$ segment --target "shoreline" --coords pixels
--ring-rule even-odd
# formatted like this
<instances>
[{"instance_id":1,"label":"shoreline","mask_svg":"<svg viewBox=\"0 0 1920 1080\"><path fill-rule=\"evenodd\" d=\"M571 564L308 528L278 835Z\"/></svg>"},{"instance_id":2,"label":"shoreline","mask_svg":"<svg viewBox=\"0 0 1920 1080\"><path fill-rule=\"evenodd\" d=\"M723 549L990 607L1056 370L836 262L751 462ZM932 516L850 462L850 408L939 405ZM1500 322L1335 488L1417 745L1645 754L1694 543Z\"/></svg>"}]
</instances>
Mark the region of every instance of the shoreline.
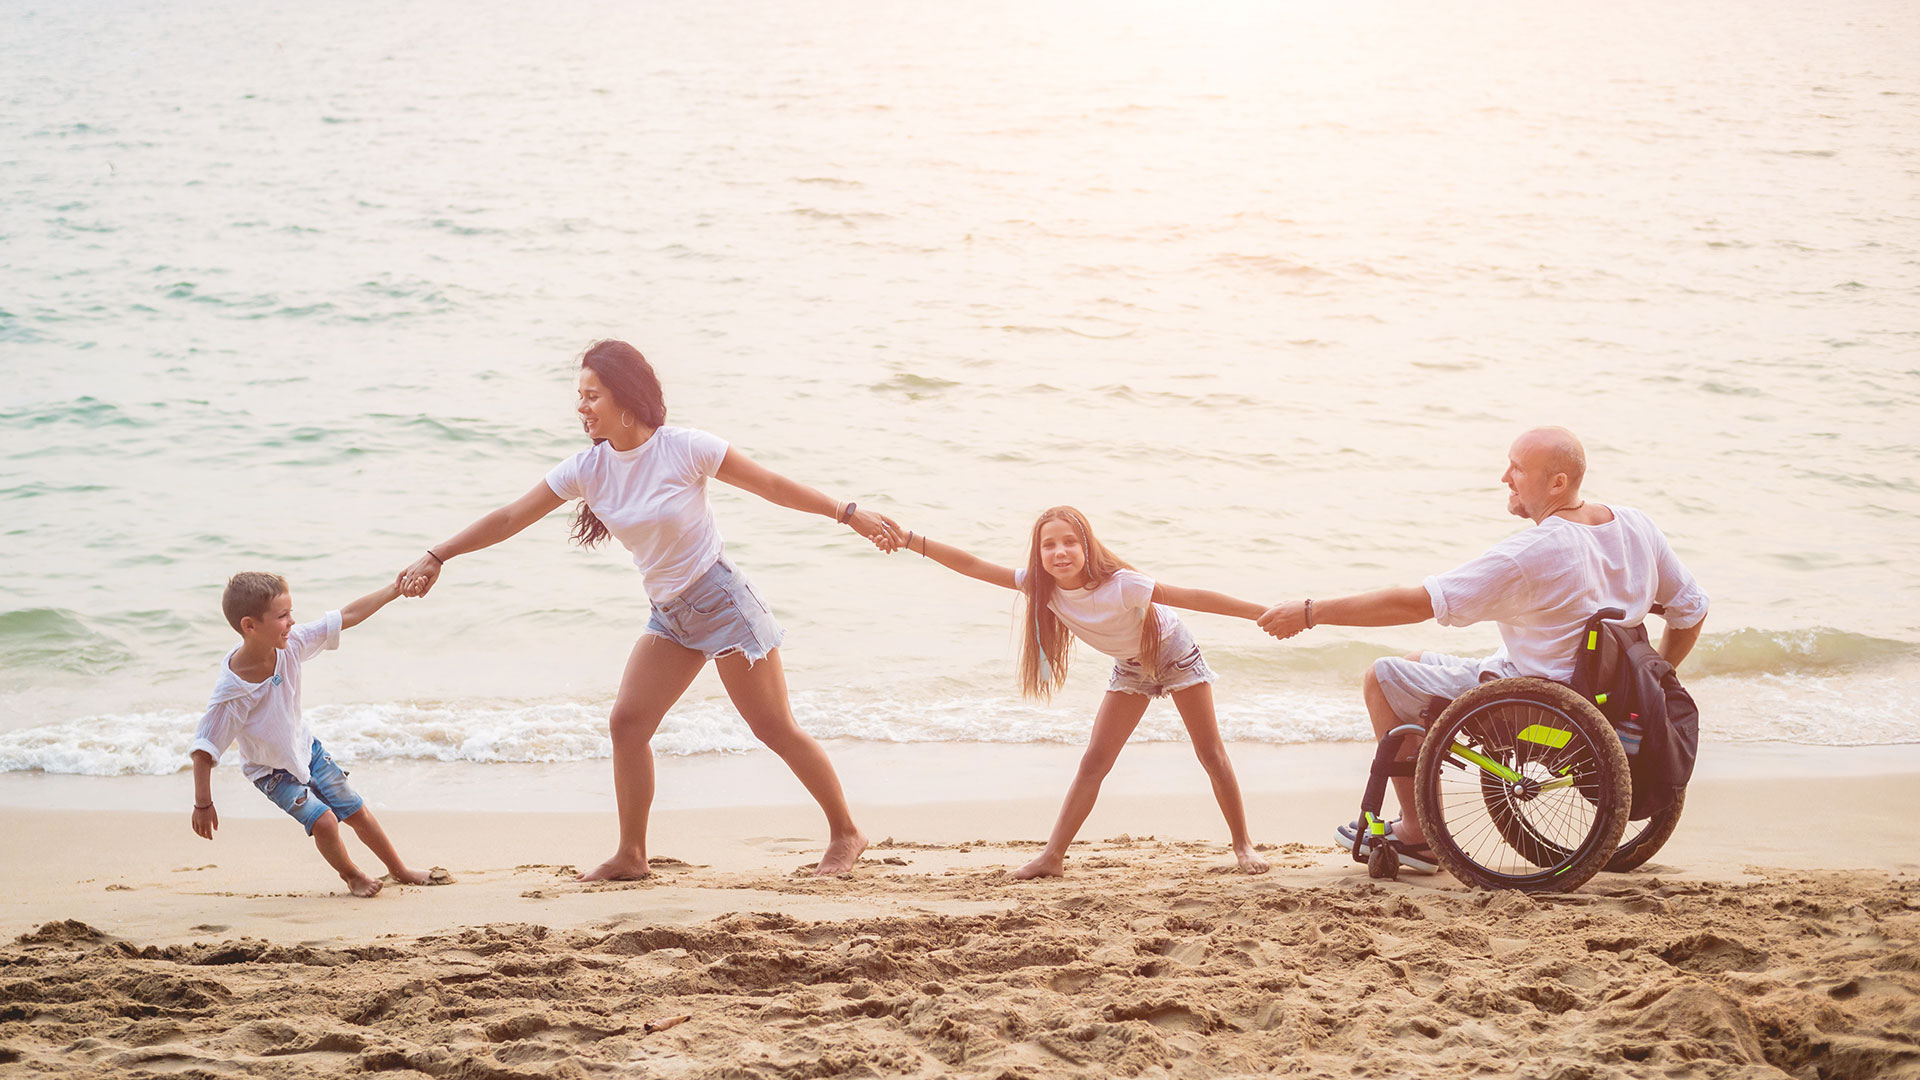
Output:
<instances>
[{"instance_id":1,"label":"shoreline","mask_svg":"<svg viewBox=\"0 0 1920 1080\"><path fill-rule=\"evenodd\" d=\"M454 888L392 890L370 903L339 902L340 884L304 837L232 769L216 771L221 830L210 844L189 831L185 777L0 777L0 864L28 869L0 901L0 940L67 918L140 943L188 941L205 924L278 940L358 941L405 925L417 932L502 921L578 927L620 910L641 917L647 908L605 899L632 886L577 886L551 868L596 864L616 836L608 761L548 766L487 766L386 763L353 771L403 857L418 866L443 865L460 880ZM1748 867L1905 873L1920 869L1920 746L1843 748L1744 745L1708 748L1694 779L1680 829L1646 871L1670 879L1743 881ZM830 747L872 849L857 875L909 873L881 860L911 851L918 873L988 874L1018 866L1047 835L1080 748L1055 745L958 744L841 744ZM661 758L649 853L702 868L698 873L671 864L645 887L654 901L672 897L676 918L715 917L752 898L712 902L730 881L791 873L817 856L826 832L818 811L773 754ZM1254 840L1270 849L1274 883L1351 886L1366 881L1364 870L1332 846L1332 827L1353 816L1371 748L1358 743L1284 747L1232 745ZM1123 753L1080 837L1090 852L1108 837L1147 837L1228 863L1225 826L1188 747L1147 743ZM989 903L1019 902L1026 886L1004 882L974 898ZM1407 878L1417 890L1459 889L1450 877ZM852 888L837 890L849 913L867 911ZM356 840L348 848L364 870L377 866ZM155 799L179 801L178 809L154 810ZM420 809L428 796L452 805ZM810 908L806 918L840 917Z\"/></svg>"}]
</instances>

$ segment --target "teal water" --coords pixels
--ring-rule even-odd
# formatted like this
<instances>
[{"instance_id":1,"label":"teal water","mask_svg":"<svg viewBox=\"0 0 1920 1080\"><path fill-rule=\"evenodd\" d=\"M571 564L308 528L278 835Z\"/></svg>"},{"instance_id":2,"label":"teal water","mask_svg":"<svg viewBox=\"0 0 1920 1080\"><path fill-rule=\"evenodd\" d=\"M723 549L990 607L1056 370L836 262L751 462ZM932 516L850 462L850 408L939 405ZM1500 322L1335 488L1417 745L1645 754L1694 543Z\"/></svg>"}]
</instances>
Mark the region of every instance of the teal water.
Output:
<instances>
[{"instance_id":1,"label":"teal water","mask_svg":"<svg viewBox=\"0 0 1920 1080\"><path fill-rule=\"evenodd\" d=\"M220 583L240 568L284 572L308 618L374 587L432 542L526 489L581 442L571 411L573 358L596 336L629 337L661 368L673 421L711 429L770 466L1001 561L1016 561L1036 510L1071 501L1126 558L1162 579L1270 600L1417 582L1510 532L1497 480L1511 435L1536 422L1565 422L1588 437L1592 495L1649 511L1715 599L1707 641L1691 669L1716 737L1839 743L1920 741L1920 183L1920 12L1875 1L1835 13L1782 5L1450 5L972 5L964 9L425 5L291 10L131 2L71 7L0 5L0 629L0 770L165 771L231 637L216 609ZM567 548L559 515L502 548L455 562L433 597L385 611L316 668L308 699L362 754L481 761L587 757L646 603L623 553ZM777 607L797 709L817 733L876 740L1082 739L1104 667L1085 655L1066 699L1044 710L1015 699L1009 598L904 556L884 560L829 523L715 492L730 551ZM1217 671L1223 723L1240 739L1304 741L1361 737L1358 673L1383 651L1491 649L1490 631L1405 628L1272 643L1244 622L1191 619ZM668 725L685 753L748 745L707 676ZM1170 710L1154 711L1142 737L1177 738Z\"/></svg>"}]
</instances>

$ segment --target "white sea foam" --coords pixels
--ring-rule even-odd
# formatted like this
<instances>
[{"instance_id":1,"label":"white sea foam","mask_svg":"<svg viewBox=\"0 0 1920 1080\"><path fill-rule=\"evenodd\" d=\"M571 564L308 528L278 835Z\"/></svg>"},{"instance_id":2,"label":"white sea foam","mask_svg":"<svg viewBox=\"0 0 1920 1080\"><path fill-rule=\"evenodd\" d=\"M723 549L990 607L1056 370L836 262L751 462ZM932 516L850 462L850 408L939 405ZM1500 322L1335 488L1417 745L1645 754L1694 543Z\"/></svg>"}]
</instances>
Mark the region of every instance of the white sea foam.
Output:
<instances>
[{"instance_id":1,"label":"white sea foam","mask_svg":"<svg viewBox=\"0 0 1920 1080\"><path fill-rule=\"evenodd\" d=\"M567 703L444 705L367 704L322 706L307 710L311 725L332 752L345 761L411 760L487 764L562 762L609 758L606 703ZM1704 678L1693 688L1703 712L1703 738L1711 742L1785 741L1813 745L1870 745L1920 741L1920 701L1906 679L1783 675L1754 679ZM794 694L793 707L800 725L819 738L887 742L1081 743L1086 739L1092 718L1083 704L1041 706L1009 698L956 697L925 701L860 698L825 692ZM0 770L87 775L165 775L185 769L196 715L185 710L94 716L0 733ZM1278 744L1358 741L1372 736L1358 693L1275 692L1231 700L1218 706L1220 732L1230 741ZM656 753L675 756L752 750L759 744L725 699L684 702L671 712L654 739ZM1163 703L1151 709L1132 738L1139 741L1172 742L1187 738L1176 710Z\"/></svg>"}]
</instances>

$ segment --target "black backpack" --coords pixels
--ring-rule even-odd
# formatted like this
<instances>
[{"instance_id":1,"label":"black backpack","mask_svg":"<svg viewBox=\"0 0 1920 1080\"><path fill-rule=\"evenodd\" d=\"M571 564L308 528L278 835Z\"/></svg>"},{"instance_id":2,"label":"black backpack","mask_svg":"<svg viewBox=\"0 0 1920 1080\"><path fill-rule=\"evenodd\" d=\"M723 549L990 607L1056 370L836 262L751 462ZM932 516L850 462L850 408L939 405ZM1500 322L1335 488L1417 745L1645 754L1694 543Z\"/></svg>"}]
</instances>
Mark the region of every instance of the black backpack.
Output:
<instances>
[{"instance_id":1,"label":"black backpack","mask_svg":"<svg viewBox=\"0 0 1920 1080\"><path fill-rule=\"evenodd\" d=\"M1633 793L1631 820L1642 820L1667 808L1690 781L1698 749L1698 708L1672 667L1651 643L1644 625L1628 627L1612 621L1625 617L1621 610L1608 608L1589 619L1570 686L1595 704L1620 734L1628 750Z\"/></svg>"}]
</instances>

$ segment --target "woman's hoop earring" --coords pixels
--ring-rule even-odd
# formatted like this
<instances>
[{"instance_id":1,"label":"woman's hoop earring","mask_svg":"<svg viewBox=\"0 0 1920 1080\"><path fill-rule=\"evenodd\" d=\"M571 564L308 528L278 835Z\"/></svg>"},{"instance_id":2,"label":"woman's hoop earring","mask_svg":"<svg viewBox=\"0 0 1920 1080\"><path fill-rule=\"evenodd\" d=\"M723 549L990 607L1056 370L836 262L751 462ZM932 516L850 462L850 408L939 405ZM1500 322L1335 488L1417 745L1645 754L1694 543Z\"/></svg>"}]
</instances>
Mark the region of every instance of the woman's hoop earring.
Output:
<instances>
[{"instance_id":1,"label":"woman's hoop earring","mask_svg":"<svg viewBox=\"0 0 1920 1080\"><path fill-rule=\"evenodd\" d=\"M627 410L623 410L621 416L623 427L630 427L634 426L634 420L629 418L630 414Z\"/></svg>"}]
</instances>

